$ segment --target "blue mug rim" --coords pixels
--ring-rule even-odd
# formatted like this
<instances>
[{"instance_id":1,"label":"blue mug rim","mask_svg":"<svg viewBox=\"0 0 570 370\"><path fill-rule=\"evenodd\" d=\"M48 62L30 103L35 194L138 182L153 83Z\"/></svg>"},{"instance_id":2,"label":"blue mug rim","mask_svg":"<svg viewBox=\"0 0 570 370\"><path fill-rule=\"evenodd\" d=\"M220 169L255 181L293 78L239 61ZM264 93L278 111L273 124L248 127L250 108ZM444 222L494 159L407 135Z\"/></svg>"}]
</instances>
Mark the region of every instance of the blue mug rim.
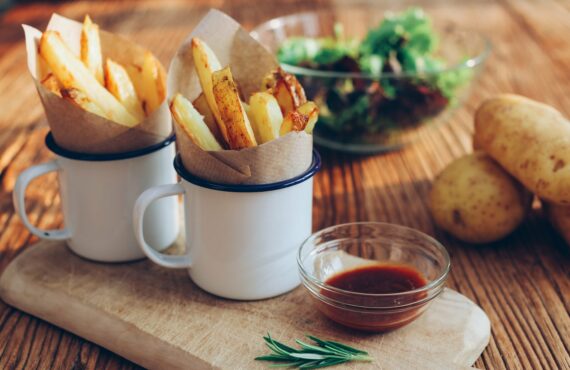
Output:
<instances>
[{"instance_id":1,"label":"blue mug rim","mask_svg":"<svg viewBox=\"0 0 570 370\"><path fill-rule=\"evenodd\" d=\"M206 188L219 191L248 193L251 192L262 192L282 189L302 183L315 175L321 169L321 157L317 150L313 149L312 156L312 163L306 171L299 175L289 179L271 183L263 184L227 184L219 183L207 180L192 174L186 170L183 164L179 152L174 159L174 167L179 176L183 179L195 185Z\"/></svg>"},{"instance_id":2,"label":"blue mug rim","mask_svg":"<svg viewBox=\"0 0 570 370\"><path fill-rule=\"evenodd\" d=\"M168 137L160 142L147 147L130 151L119 153L104 154L82 153L71 151L60 147L55 141L55 140L51 131L46 136L45 143L49 150L62 157L75 160L86 161L107 161L122 160L146 155L159 150L172 144L175 140L175 134L173 133Z\"/></svg>"}]
</instances>

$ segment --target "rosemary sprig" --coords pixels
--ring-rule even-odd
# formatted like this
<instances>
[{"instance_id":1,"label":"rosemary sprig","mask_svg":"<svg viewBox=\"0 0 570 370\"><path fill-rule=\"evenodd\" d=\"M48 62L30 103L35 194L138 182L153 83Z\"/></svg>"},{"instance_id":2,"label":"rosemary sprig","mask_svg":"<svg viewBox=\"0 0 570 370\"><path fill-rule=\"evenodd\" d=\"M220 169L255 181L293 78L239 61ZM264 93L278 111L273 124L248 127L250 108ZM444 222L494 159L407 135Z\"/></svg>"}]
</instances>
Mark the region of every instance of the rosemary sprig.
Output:
<instances>
[{"instance_id":1,"label":"rosemary sprig","mask_svg":"<svg viewBox=\"0 0 570 370\"><path fill-rule=\"evenodd\" d=\"M297 349L286 345L272 338L269 333L264 338L266 345L273 352L265 356L256 357L254 360L278 362L269 366L273 368L282 367L289 367L303 369L317 369L340 364L351 361L373 361L373 358L366 352L338 342L323 340L313 336L306 336L316 344L309 344L297 339L296 342L301 348Z\"/></svg>"}]
</instances>

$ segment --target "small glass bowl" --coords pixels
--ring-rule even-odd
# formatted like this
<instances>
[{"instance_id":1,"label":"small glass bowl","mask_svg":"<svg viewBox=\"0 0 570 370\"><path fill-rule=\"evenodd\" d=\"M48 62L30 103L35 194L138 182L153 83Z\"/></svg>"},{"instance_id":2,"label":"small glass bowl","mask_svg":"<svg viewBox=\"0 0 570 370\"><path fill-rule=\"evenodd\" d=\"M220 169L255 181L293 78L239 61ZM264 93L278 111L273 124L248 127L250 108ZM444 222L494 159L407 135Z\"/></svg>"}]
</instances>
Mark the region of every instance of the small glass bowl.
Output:
<instances>
[{"instance_id":1,"label":"small glass bowl","mask_svg":"<svg viewBox=\"0 0 570 370\"><path fill-rule=\"evenodd\" d=\"M450 259L446 250L438 241L423 233L407 227L387 223L369 222L336 225L317 232L307 239L300 248L297 259L302 282L320 311L329 318L338 323L351 328L374 332L382 332L399 328L413 321L425 311L429 303L442 292L450 269ZM325 283L328 279L339 273L361 267L379 264L395 265L411 267L421 273L427 282L425 286L414 290L389 294L368 294L339 289Z\"/></svg>"}]
</instances>

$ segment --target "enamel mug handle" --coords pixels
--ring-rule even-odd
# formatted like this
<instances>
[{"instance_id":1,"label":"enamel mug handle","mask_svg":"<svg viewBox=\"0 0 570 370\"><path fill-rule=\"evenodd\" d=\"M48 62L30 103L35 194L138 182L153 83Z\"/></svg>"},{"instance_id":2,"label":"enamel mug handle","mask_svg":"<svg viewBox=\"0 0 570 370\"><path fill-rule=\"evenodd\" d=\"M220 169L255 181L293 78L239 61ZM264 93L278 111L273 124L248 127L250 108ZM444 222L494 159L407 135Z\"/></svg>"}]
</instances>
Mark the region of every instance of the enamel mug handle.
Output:
<instances>
[{"instance_id":1,"label":"enamel mug handle","mask_svg":"<svg viewBox=\"0 0 570 370\"><path fill-rule=\"evenodd\" d=\"M53 160L39 165L33 166L25 170L18 177L13 192L13 201L15 209L27 229L33 234L43 239L52 240L68 240L71 236L71 232L66 228L62 229L44 230L37 228L31 224L27 216L25 208L25 192L30 182L35 178L54 171L59 171L60 167L57 161Z\"/></svg>"},{"instance_id":2,"label":"enamel mug handle","mask_svg":"<svg viewBox=\"0 0 570 370\"><path fill-rule=\"evenodd\" d=\"M191 264L189 255L187 250L185 255L167 255L159 252L147 244L144 238L143 221L146 208L154 201L163 197L172 196L180 194L184 194L184 188L179 184L162 185L150 188L145 191L140 195L135 204L133 214L133 221L135 236L139 245L147 257L154 262L159 265L170 268L189 268Z\"/></svg>"}]
</instances>

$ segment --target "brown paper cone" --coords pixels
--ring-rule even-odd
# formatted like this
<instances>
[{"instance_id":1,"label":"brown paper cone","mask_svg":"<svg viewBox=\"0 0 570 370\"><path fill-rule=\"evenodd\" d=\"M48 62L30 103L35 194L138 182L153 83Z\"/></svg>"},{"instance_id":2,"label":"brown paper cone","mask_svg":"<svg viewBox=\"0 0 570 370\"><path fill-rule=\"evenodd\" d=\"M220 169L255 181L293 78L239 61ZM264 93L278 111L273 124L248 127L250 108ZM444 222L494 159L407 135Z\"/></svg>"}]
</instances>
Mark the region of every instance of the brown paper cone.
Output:
<instances>
[{"instance_id":1,"label":"brown paper cone","mask_svg":"<svg viewBox=\"0 0 570 370\"><path fill-rule=\"evenodd\" d=\"M238 151L226 150L211 152L202 151L181 131L177 137L177 143L184 167L192 174L211 181L228 184L262 184L281 181L300 175L311 165L313 140L311 135L304 132L290 133L280 138L258 146ZM176 93L180 93L192 101L202 92L194 66L191 49L191 39L197 37L204 41L211 47L223 66L229 66L245 98L260 89L263 78L268 73L278 67L278 62L273 56L233 19L218 10L211 10L196 27L180 47L170 66L168 77L169 98Z\"/></svg>"},{"instance_id":2,"label":"brown paper cone","mask_svg":"<svg viewBox=\"0 0 570 370\"><path fill-rule=\"evenodd\" d=\"M166 100L159 108L137 126L129 128L86 111L59 97L43 87L38 79L39 57L37 53L41 32L33 27L24 25L29 72L32 76L45 110L49 126L57 144L63 148L76 152L96 154L108 154L125 152L143 148L157 143L167 138L172 132L171 118ZM119 36L104 31L100 31L102 53L104 58L108 57L123 65L135 64L142 65L143 56L146 49ZM55 14L54 13L46 29L59 31L62 37L73 52L79 55L80 36L82 24Z\"/></svg>"}]
</instances>

